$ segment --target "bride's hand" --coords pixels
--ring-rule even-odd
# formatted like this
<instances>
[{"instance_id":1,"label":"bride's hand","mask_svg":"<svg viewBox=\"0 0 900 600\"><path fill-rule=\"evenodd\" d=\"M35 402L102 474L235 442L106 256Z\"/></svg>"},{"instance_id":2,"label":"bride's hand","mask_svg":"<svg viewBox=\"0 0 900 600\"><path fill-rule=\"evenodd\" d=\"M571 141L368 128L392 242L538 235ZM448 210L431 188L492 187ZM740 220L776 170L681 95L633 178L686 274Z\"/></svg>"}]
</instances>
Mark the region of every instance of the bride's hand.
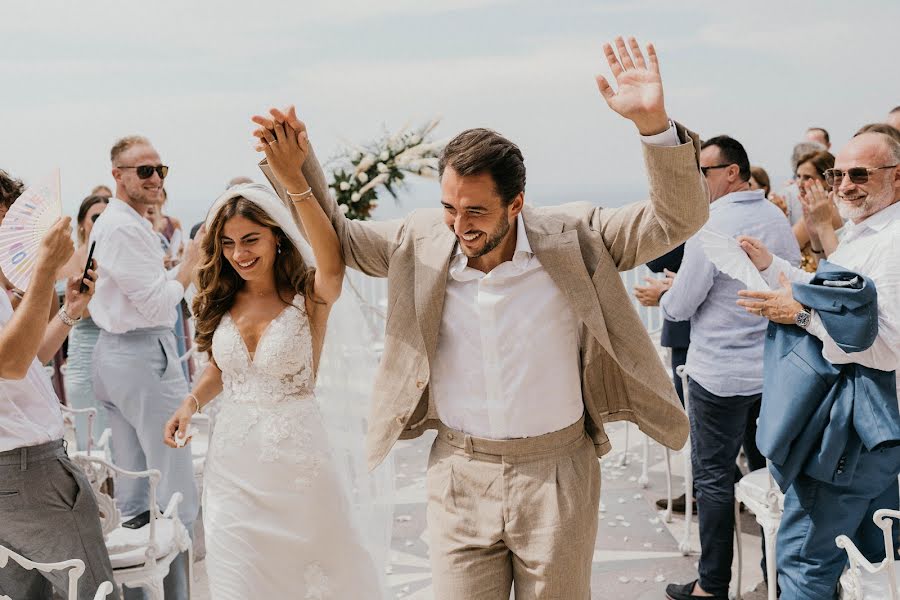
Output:
<instances>
[{"instance_id":1,"label":"bride's hand","mask_svg":"<svg viewBox=\"0 0 900 600\"><path fill-rule=\"evenodd\" d=\"M185 446L191 439L189 428L194 411L195 403L192 397L188 396L166 424L164 430L164 443L171 448L179 448Z\"/></svg>"},{"instance_id":2,"label":"bride's hand","mask_svg":"<svg viewBox=\"0 0 900 600\"><path fill-rule=\"evenodd\" d=\"M302 193L309 187L302 173L302 167L310 153L308 136L305 124L297 118L291 106L286 115L277 109L271 109L271 117L258 116L251 118L260 127L252 133L259 139L256 149L265 153L269 165L277 179L292 193Z\"/></svg>"}]
</instances>

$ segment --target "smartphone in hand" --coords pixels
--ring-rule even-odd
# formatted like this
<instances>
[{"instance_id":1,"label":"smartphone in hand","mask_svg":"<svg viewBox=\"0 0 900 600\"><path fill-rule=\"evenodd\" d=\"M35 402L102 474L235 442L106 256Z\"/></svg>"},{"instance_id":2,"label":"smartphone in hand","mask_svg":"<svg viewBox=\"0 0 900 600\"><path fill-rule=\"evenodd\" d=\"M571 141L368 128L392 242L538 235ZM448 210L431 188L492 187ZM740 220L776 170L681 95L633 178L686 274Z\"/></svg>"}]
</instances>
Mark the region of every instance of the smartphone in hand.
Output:
<instances>
[{"instance_id":1,"label":"smartphone in hand","mask_svg":"<svg viewBox=\"0 0 900 600\"><path fill-rule=\"evenodd\" d=\"M88 271L92 266L92 257L95 249L96 241L93 241L90 248L82 278L81 283L79 290L82 294L88 291L88 287L83 280L88 277Z\"/></svg>"}]
</instances>

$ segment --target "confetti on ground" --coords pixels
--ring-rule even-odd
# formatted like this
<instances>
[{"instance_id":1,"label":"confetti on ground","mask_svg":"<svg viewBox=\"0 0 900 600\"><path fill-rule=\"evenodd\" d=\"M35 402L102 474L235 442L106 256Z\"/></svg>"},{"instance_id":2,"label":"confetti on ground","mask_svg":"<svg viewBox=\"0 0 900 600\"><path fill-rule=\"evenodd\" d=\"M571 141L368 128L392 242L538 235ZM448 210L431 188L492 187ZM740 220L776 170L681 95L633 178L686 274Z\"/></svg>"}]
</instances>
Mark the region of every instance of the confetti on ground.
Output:
<instances>
[{"instance_id":1,"label":"confetti on ground","mask_svg":"<svg viewBox=\"0 0 900 600\"><path fill-rule=\"evenodd\" d=\"M620 583L629 583L630 579L628 577L624 576L620 576L618 579Z\"/></svg>"},{"instance_id":2,"label":"confetti on ground","mask_svg":"<svg viewBox=\"0 0 900 600\"><path fill-rule=\"evenodd\" d=\"M654 579L655 582L660 583L664 582L666 579L666 577L664 575L660 574L658 574Z\"/></svg>"}]
</instances>

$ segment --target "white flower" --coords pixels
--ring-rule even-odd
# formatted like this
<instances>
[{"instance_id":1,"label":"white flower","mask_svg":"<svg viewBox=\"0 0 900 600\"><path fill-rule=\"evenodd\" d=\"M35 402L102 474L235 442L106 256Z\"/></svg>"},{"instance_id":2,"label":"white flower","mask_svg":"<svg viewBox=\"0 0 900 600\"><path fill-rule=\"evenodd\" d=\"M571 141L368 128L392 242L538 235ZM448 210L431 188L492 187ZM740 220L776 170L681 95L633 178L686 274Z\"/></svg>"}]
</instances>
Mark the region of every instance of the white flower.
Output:
<instances>
[{"instance_id":1,"label":"white flower","mask_svg":"<svg viewBox=\"0 0 900 600\"><path fill-rule=\"evenodd\" d=\"M390 170L389 169L385 163L381 162L379 162L376 167L380 174L381 173L386 173Z\"/></svg>"},{"instance_id":2,"label":"white flower","mask_svg":"<svg viewBox=\"0 0 900 600\"><path fill-rule=\"evenodd\" d=\"M356 192L351 195L351 201L354 202L358 202L360 198L360 193Z\"/></svg>"},{"instance_id":3,"label":"white flower","mask_svg":"<svg viewBox=\"0 0 900 600\"><path fill-rule=\"evenodd\" d=\"M345 215L349 212L349 207L345 204L340 204L339 207L340 212Z\"/></svg>"},{"instance_id":4,"label":"white flower","mask_svg":"<svg viewBox=\"0 0 900 600\"><path fill-rule=\"evenodd\" d=\"M354 151L351 155L351 161L353 162L357 162L362 158L362 154L358 151Z\"/></svg>"},{"instance_id":5,"label":"white flower","mask_svg":"<svg viewBox=\"0 0 900 600\"><path fill-rule=\"evenodd\" d=\"M416 145L418 144L422 141L420 136L416 135L413 135L410 139L410 145Z\"/></svg>"},{"instance_id":6,"label":"white flower","mask_svg":"<svg viewBox=\"0 0 900 600\"><path fill-rule=\"evenodd\" d=\"M362 183L366 183L369 179L367 173L363 172L360 172L357 176L358 180Z\"/></svg>"},{"instance_id":7,"label":"white flower","mask_svg":"<svg viewBox=\"0 0 900 600\"><path fill-rule=\"evenodd\" d=\"M350 188L350 183L346 181L342 181L339 185L340 190L345 191L349 190Z\"/></svg>"},{"instance_id":8,"label":"white flower","mask_svg":"<svg viewBox=\"0 0 900 600\"><path fill-rule=\"evenodd\" d=\"M390 156L389 152L386 149L384 152L383 150L379 156L380 160L385 161L386 159L387 161Z\"/></svg>"}]
</instances>

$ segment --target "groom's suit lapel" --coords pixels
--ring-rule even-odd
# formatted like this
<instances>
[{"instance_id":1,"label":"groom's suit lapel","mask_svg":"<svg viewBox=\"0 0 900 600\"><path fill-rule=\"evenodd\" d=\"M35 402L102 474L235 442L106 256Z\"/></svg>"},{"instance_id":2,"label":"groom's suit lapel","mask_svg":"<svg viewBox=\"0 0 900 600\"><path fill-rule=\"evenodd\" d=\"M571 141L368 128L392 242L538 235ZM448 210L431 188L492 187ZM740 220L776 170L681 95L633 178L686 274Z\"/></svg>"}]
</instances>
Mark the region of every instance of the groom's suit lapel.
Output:
<instances>
[{"instance_id":1,"label":"groom's suit lapel","mask_svg":"<svg viewBox=\"0 0 900 600\"><path fill-rule=\"evenodd\" d=\"M434 360L445 294L449 263L456 241L455 237L446 226L442 224L435 224L431 232L416 239L414 283L415 307L417 320L425 347L426 353L430 363Z\"/></svg>"},{"instance_id":2,"label":"groom's suit lapel","mask_svg":"<svg viewBox=\"0 0 900 600\"><path fill-rule=\"evenodd\" d=\"M591 334L611 355L615 356L609 339L606 325L594 285L586 268L579 244L578 233L576 229L565 230L563 222L554 218L539 215L527 205L523 210L525 228L532 250L548 274L566 296L577 318L584 323Z\"/></svg>"}]
</instances>

